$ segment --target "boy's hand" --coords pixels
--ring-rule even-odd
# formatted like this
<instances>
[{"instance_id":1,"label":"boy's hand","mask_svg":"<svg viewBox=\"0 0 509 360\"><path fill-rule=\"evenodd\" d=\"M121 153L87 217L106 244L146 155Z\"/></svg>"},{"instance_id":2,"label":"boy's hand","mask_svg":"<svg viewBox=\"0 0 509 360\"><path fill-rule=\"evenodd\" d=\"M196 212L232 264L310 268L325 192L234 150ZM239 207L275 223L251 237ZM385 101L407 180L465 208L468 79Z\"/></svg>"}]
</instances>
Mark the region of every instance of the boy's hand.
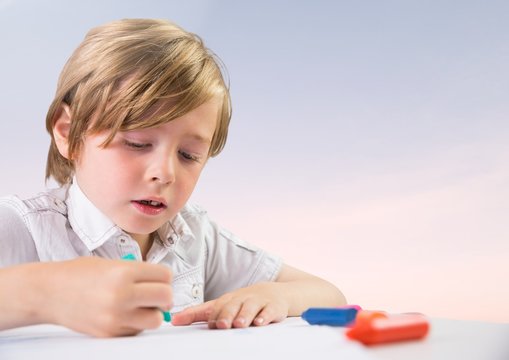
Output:
<instances>
[{"instance_id":1,"label":"boy's hand","mask_svg":"<svg viewBox=\"0 0 509 360\"><path fill-rule=\"evenodd\" d=\"M173 314L172 325L188 325L196 322L207 321L210 328L226 329L234 327L240 328L252 325L260 326L284 320L288 316L298 316L309 307L323 307L342 306L346 304L346 300L341 292L333 285L324 280L287 265L283 264L276 281L260 283L228 293L215 300L207 302L203 304L188 308L179 313Z\"/></svg>"},{"instance_id":2,"label":"boy's hand","mask_svg":"<svg viewBox=\"0 0 509 360\"><path fill-rule=\"evenodd\" d=\"M100 337L134 335L145 329L156 328L161 325L163 318L160 309L167 311L172 307L171 272L167 267L140 262L132 262L101 259L96 257L83 257L74 260L43 264L37 277L41 284L35 284L42 296L35 296L38 300L36 315L40 317L40 322L49 322L65 326L76 331Z\"/></svg>"},{"instance_id":3,"label":"boy's hand","mask_svg":"<svg viewBox=\"0 0 509 360\"><path fill-rule=\"evenodd\" d=\"M284 300L282 284L274 282L268 282L264 283L260 283L228 293L215 300L209 301L199 305L188 308L179 313L173 314L172 325L188 325L196 322L207 321L209 328L226 329L233 328L241 328L253 325L259 326L281 321L288 317L289 304Z\"/></svg>"}]
</instances>

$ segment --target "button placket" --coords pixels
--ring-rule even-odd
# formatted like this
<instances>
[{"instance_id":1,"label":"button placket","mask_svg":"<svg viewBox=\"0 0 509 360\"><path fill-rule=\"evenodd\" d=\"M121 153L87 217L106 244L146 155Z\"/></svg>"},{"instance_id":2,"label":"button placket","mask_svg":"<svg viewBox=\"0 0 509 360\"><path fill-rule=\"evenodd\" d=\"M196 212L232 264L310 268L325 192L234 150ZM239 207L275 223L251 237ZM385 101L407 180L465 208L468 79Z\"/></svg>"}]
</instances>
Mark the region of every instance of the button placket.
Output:
<instances>
[{"instance_id":1,"label":"button placket","mask_svg":"<svg viewBox=\"0 0 509 360\"><path fill-rule=\"evenodd\" d=\"M124 235L122 235L118 237L117 247L118 246L121 256L124 256L130 254L134 255L138 258L136 247L133 247L133 245L128 236Z\"/></svg>"}]
</instances>

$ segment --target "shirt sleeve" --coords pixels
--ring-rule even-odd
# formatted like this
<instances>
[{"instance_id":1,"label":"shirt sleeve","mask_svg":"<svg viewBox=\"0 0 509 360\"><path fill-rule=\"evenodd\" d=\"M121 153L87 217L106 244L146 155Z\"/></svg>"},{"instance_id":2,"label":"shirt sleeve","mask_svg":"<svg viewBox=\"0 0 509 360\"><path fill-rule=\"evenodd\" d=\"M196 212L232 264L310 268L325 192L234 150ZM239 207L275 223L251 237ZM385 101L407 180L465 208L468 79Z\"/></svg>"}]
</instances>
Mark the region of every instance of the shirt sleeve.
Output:
<instances>
[{"instance_id":1,"label":"shirt sleeve","mask_svg":"<svg viewBox=\"0 0 509 360\"><path fill-rule=\"evenodd\" d=\"M28 262L39 261L35 245L32 236L25 223L22 210L14 197L0 198L0 268Z\"/></svg>"},{"instance_id":2,"label":"shirt sleeve","mask_svg":"<svg viewBox=\"0 0 509 360\"><path fill-rule=\"evenodd\" d=\"M206 255L204 297L205 301L214 299L228 292L260 282L276 280L282 265L282 260L278 257L245 242L240 239L227 230L221 227L209 220L207 225L208 231L205 232L206 249L207 253Z\"/></svg>"}]
</instances>

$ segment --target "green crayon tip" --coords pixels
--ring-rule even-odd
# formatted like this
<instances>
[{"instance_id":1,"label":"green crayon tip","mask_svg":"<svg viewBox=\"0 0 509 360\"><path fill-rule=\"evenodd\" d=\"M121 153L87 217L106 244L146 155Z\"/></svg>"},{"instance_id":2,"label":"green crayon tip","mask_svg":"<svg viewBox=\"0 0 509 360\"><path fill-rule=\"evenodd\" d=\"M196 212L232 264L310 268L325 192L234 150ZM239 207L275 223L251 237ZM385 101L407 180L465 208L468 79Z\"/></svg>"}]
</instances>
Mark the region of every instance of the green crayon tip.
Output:
<instances>
[{"instance_id":1,"label":"green crayon tip","mask_svg":"<svg viewBox=\"0 0 509 360\"><path fill-rule=\"evenodd\" d=\"M161 310L165 322L171 322L171 316L170 312L166 312Z\"/></svg>"}]
</instances>

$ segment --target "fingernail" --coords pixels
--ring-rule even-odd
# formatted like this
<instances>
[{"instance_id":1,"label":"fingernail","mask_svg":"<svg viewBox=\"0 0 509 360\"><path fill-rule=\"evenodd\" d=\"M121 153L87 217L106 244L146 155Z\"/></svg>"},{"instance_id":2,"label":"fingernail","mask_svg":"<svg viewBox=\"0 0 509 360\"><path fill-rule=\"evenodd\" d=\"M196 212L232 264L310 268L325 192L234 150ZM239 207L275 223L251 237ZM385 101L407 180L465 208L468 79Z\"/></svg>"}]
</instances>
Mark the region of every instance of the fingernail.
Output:
<instances>
[{"instance_id":1,"label":"fingernail","mask_svg":"<svg viewBox=\"0 0 509 360\"><path fill-rule=\"evenodd\" d=\"M243 317L240 317L235 319L235 325L238 327L243 327L245 325L246 321Z\"/></svg>"},{"instance_id":2,"label":"fingernail","mask_svg":"<svg viewBox=\"0 0 509 360\"><path fill-rule=\"evenodd\" d=\"M229 324L229 322L225 319L221 319L217 321L216 325L218 328L225 329L230 327Z\"/></svg>"},{"instance_id":3,"label":"fingernail","mask_svg":"<svg viewBox=\"0 0 509 360\"><path fill-rule=\"evenodd\" d=\"M260 317L259 317L254 320L254 321L256 325L262 325L264 321L264 319Z\"/></svg>"}]
</instances>

